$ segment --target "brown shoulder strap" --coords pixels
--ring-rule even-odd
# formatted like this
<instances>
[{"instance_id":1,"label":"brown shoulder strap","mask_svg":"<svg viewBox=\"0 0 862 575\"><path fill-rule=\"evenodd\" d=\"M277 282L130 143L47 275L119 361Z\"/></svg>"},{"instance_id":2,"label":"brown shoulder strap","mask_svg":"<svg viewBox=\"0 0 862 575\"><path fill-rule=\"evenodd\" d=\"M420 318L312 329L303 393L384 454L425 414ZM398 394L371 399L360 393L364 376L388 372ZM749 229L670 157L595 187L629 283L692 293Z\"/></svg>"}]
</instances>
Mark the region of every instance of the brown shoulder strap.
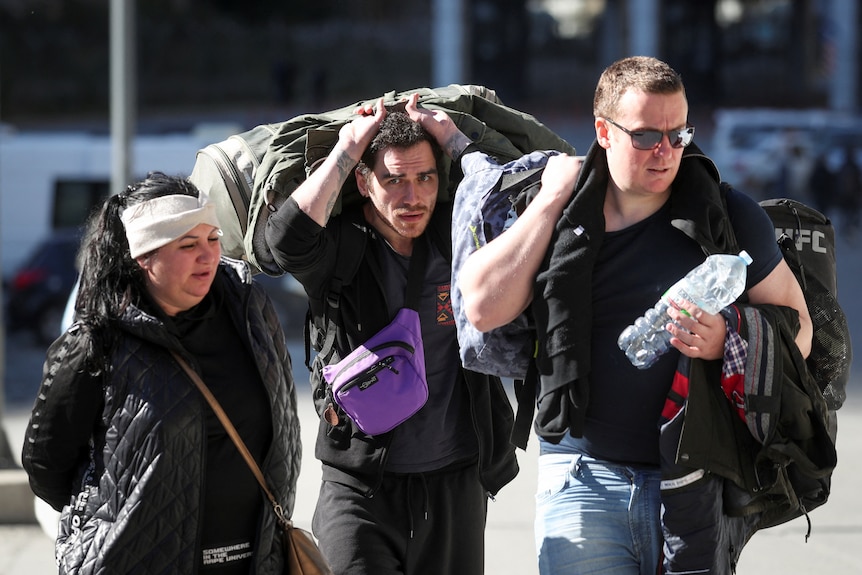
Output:
<instances>
[{"instance_id":1,"label":"brown shoulder strap","mask_svg":"<svg viewBox=\"0 0 862 575\"><path fill-rule=\"evenodd\" d=\"M261 470L218 401L200 377L176 351L171 350L172 355L203 395L224 427L230 437L238 449L272 505L279 522L283 526L291 526L291 521L287 519L282 508L267 485Z\"/></svg>"}]
</instances>

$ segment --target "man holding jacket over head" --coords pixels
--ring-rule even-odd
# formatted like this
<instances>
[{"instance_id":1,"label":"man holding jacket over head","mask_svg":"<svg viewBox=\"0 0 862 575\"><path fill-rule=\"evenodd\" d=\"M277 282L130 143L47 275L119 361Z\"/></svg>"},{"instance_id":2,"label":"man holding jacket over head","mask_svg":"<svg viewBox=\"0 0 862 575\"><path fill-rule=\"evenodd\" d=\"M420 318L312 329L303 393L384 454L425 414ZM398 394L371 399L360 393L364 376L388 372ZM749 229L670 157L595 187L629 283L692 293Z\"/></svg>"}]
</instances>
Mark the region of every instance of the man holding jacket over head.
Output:
<instances>
[{"instance_id":1,"label":"man holding jacket over head","mask_svg":"<svg viewBox=\"0 0 862 575\"><path fill-rule=\"evenodd\" d=\"M317 411L321 419L315 455L323 462L323 478L312 529L336 574L482 574L484 569L484 531L488 498L514 478L518 470L513 446L508 442L514 416L500 379L462 369L459 358L454 321L444 305L450 282L450 204L437 204L440 150L457 159L470 142L444 112L419 109L416 94L406 104L405 112L386 112L382 102L356 110L359 116L340 130L338 141L323 163L292 194L267 224L266 239L278 264L302 283L309 297L316 326L325 326L327 303L339 264L338 253L346 241L361 243L361 259L354 277L341 287L334 355L315 358L311 377ZM390 432L374 436L365 435L334 402L321 373L323 366L337 362L384 327L403 305L409 261L420 241L427 248L428 258L419 305L430 398L421 410ZM364 202L331 218L340 191L352 172Z\"/></svg>"}]
</instances>

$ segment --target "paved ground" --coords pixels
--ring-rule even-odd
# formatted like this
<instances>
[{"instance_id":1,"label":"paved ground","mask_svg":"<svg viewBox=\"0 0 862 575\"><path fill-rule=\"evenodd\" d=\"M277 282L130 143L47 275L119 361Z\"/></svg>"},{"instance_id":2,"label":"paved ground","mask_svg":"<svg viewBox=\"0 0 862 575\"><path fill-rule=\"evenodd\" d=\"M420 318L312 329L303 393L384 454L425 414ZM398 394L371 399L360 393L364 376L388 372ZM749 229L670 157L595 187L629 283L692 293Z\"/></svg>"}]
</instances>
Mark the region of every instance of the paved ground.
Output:
<instances>
[{"instance_id":1,"label":"paved ground","mask_svg":"<svg viewBox=\"0 0 862 575\"><path fill-rule=\"evenodd\" d=\"M744 551L738 571L738 575L761 575L767 573L800 574L829 573L836 575L862 574L862 500L857 481L862 474L862 401L857 395L841 411L839 441L840 464L834 475L833 494L829 503L811 514L812 534L807 544L804 538L807 527L802 519L758 533ZM490 507L487 531L486 572L501 575L536 575L532 529L536 447L534 438L527 452L519 455L523 471L514 482L503 490ZM53 542L37 524L0 524L0 575L36 575L56 573L53 563ZM295 519L301 525L309 526L320 478L319 465L307 447L300 479ZM12 444L20 445L27 414L26 409L14 408L6 414L5 422ZM314 427L310 399L305 395L302 402L304 446L313 446Z\"/></svg>"},{"instance_id":2,"label":"paved ground","mask_svg":"<svg viewBox=\"0 0 862 575\"><path fill-rule=\"evenodd\" d=\"M758 533L746 547L738 571L739 575L832 573L838 575L862 574L862 495L858 481L862 474L862 378L857 367L849 389L849 401L839 413L839 464L833 476L832 498L826 505L811 514L812 534L807 544L804 537L808 525L801 519ZM487 531L486 572L498 575L536 575L532 529L536 441L532 438L528 451L519 453L522 470L517 479L503 490L490 507ZM0 575L37 575L54 573L52 540L34 521L31 512L32 498L26 490L8 491L3 486L4 482L21 484L21 475L13 471L0 471L0 492L20 493L12 500L0 500ZM6 390L6 410L0 415L14 454L18 456L30 405L38 387L44 350L36 348L20 335L7 339L5 384ZM306 385L307 373L303 372L301 343L295 340L291 347L301 394L301 412L305 450L295 518L300 525L309 526L320 477L319 465L313 458L313 440L316 427ZM862 333L862 299L856 296L862 292L862 249L843 241L839 247L839 292L854 333ZM8 520L8 516L20 513L23 508L28 522L23 524Z\"/></svg>"}]
</instances>

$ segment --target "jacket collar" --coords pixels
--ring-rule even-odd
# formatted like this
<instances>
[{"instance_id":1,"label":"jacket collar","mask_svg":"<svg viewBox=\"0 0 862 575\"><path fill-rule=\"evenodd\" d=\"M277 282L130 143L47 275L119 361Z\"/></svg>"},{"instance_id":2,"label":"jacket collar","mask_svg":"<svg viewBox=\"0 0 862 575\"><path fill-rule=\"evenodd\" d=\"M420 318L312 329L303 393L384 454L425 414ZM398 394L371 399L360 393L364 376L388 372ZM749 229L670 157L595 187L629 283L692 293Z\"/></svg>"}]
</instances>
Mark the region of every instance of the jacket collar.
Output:
<instances>
[{"instance_id":1,"label":"jacket collar","mask_svg":"<svg viewBox=\"0 0 862 575\"><path fill-rule=\"evenodd\" d=\"M684 150L678 174L673 183L670 206L673 225L682 231L710 253L734 251L737 245L735 235L727 215L725 194L718 169L712 160L706 156L696 144L692 143ZM576 187L577 191L572 204L578 206L578 213L592 214L591 220L595 229L587 229L593 239L602 237L604 230L603 203L609 178L606 151L594 141L587 153Z\"/></svg>"}]
</instances>

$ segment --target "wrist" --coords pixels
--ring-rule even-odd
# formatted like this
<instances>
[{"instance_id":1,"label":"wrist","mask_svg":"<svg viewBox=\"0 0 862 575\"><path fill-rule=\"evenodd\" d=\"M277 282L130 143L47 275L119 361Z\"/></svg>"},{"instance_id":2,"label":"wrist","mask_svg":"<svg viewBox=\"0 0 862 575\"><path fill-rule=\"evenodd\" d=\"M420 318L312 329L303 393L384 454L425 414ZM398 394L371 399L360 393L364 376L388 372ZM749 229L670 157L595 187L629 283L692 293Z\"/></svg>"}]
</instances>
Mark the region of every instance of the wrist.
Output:
<instances>
[{"instance_id":1,"label":"wrist","mask_svg":"<svg viewBox=\"0 0 862 575\"><path fill-rule=\"evenodd\" d=\"M452 159L454 163L459 164L465 154L475 151L480 151L478 145L465 136L463 133L459 132L451 138L447 144L447 152Z\"/></svg>"},{"instance_id":2,"label":"wrist","mask_svg":"<svg viewBox=\"0 0 862 575\"><path fill-rule=\"evenodd\" d=\"M364 151L363 147L357 144L343 141L340 141L332 150L330 155L335 157L340 166L351 162L351 167L356 166L361 160L362 155Z\"/></svg>"}]
</instances>

